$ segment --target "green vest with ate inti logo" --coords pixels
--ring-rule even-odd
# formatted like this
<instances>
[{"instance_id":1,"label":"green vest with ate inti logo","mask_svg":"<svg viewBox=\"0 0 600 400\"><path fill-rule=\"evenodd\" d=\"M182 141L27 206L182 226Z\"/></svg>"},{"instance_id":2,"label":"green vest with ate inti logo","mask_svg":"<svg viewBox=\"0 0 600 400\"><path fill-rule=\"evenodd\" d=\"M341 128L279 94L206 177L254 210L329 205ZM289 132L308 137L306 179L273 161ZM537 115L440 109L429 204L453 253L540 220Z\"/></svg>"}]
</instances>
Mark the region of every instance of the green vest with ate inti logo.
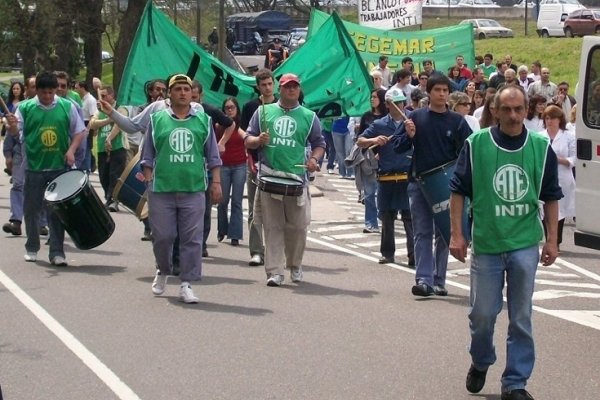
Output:
<instances>
[{"instance_id":1,"label":"green vest with ate inti logo","mask_svg":"<svg viewBox=\"0 0 600 400\"><path fill-rule=\"evenodd\" d=\"M287 111L275 103L259 107L260 125L261 132L268 130L270 137L270 141L264 148L264 153L267 165L276 170L301 175L305 174L305 169L294 165L305 165L305 152L307 143L307 139L311 131L314 118L314 112L303 107L297 107L294 109ZM266 123L266 130L262 122Z\"/></svg>"},{"instance_id":2,"label":"green vest with ate inti logo","mask_svg":"<svg viewBox=\"0 0 600 400\"><path fill-rule=\"evenodd\" d=\"M546 158L550 144L548 138L540 134L528 131L526 140L521 148L514 150L507 150L498 146L493 139L490 127L472 134L469 138L473 187L473 199L472 203L473 215L473 253L478 254L497 254L529 247L538 243L543 238L543 230L539 210L539 201Z\"/></svg>"},{"instance_id":3,"label":"green vest with ate inti logo","mask_svg":"<svg viewBox=\"0 0 600 400\"><path fill-rule=\"evenodd\" d=\"M210 132L210 118L204 113L198 113L185 119L175 119L166 109L151 115L153 143L156 151L154 170L153 192L195 192L206 191L207 184L204 147Z\"/></svg>"}]
</instances>

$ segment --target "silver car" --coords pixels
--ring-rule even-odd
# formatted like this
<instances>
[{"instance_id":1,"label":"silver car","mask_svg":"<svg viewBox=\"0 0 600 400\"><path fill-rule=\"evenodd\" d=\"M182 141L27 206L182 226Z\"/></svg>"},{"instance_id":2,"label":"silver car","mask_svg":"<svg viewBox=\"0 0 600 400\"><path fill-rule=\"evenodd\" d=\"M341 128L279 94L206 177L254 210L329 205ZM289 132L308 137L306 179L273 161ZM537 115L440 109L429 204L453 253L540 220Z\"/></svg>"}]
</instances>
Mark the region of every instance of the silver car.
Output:
<instances>
[{"instance_id":1,"label":"silver car","mask_svg":"<svg viewBox=\"0 0 600 400\"><path fill-rule=\"evenodd\" d=\"M468 19L460 22L460 24L471 24L473 27L474 37L477 39L483 39L495 37L500 38L510 38L514 36L513 32L511 29L504 27L496 21L491 19Z\"/></svg>"}]
</instances>

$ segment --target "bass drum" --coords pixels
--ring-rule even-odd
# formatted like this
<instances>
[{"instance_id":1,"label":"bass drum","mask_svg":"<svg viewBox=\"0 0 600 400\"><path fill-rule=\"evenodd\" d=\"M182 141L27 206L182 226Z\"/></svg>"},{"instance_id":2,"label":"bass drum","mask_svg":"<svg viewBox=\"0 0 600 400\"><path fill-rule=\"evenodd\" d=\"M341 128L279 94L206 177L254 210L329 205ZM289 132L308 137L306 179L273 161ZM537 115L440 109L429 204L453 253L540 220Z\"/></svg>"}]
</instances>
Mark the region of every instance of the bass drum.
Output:
<instances>
[{"instance_id":1,"label":"bass drum","mask_svg":"<svg viewBox=\"0 0 600 400\"><path fill-rule=\"evenodd\" d=\"M136 215L140 220L148 218L148 206L147 201L146 186L140 161L140 153L138 152L134 158L129 163L118 180L114 188L112 197L124 205Z\"/></svg>"},{"instance_id":2,"label":"bass drum","mask_svg":"<svg viewBox=\"0 0 600 400\"><path fill-rule=\"evenodd\" d=\"M70 170L60 175L48 184L44 197L49 207L58 216L64 227L72 239L77 248L85 250L96 247L108 240L114 231L115 223L92 186L86 173L79 170Z\"/></svg>"}]
</instances>

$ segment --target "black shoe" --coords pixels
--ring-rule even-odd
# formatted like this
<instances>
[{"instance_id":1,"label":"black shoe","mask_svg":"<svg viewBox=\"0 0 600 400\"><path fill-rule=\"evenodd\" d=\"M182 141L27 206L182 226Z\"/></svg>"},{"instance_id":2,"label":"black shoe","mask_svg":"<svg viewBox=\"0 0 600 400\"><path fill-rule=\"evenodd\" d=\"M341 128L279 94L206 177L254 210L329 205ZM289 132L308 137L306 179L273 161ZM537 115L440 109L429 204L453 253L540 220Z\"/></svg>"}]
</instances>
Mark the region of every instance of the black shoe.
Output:
<instances>
[{"instance_id":1,"label":"black shoe","mask_svg":"<svg viewBox=\"0 0 600 400\"><path fill-rule=\"evenodd\" d=\"M481 371L476 369L472 364L468 372L466 380L466 389L471 393L479 393L485 385L487 370ZM504 393L501 398L504 400Z\"/></svg>"},{"instance_id":2,"label":"black shoe","mask_svg":"<svg viewBox=\"0 0 600 400\"><path fill-rule=\"evenodd\" d=\"M48 236L49 232L49 228L47 226L44 226L40 227L40 235L43 236Z\"/></svg>"},{"instance_id":3,"label":"black shoe","mask_svg":"<svg viewBox=\"0 0 600 400\"><path fill-rule=\"evenodd\" d=\"M19 236L22 235L21 222L14 221L10 221L10 222L4 224L3 227L3 231L7 233L10 233L15 236Z\"/></svg>"},{"instance_id":4,"label":"black shoe","mask_svg":"<svg viewBox=\"0 0 600 400\"><path fill-rule=\"evenodd\" d=\"M142 236L141 240L144 241L151 241L152 239L151 231L149 230L144 230L143 236Z\"/></svg>"},{"instance_id":5,"label":"black shoe","mask_svg":"<svg viewBox=\"0 0 600 400\"><path fill-rule=\"evenodd\" d=\"M408 266L412 268L415 268L416 264L415 259L414 257L409 257L408 260Z\"/></svg>"},{"instance_id":6,"label":"black shoe","mask_svg":"<svg viewBox=\"0 0 600 400\"><path fill-rule=\"evenodd\" d=\"M119 204L111 200L108 204L108 208L109 212L118 212L119 210L118 205Z\"/></svg>"},{"instance_id":7,"label":"black shoe","mask_svg":"<svg viewBox=\"0 0 600 400\"><path fill-rule=\"evenodd\" d=\"M206 248L204 248L202 252L202 257L207 257L209 256L208 252Z\"/></svg>"},{"instance_id":8,"label":"black shoe","mask_svg":"<svg viewBox=\"0 0 600 400\"><path fill-rule=\"evenodd\" d=\"M415 285L412 287L412 294L416 296L420 296L425 297L431 296L435 293L434 292L433 288L428 285L424 283L420 283Z\"/></svg>"},{"instance_id":9,"label":"black shoe","mask_svg":"<svg viewBox=\"0 0 600 400\"><path fill-rule=\"evenodd\" d=\"M433 289L435 295L440 296L446 296L448 295L448 291L444 286L440 285L435 285Z\"/></svg>"},{"instance_id":10,"label":"black shoe","mask_svg":"<svg viewBox=\"0 0 600 400\"><path fill-rule=\"evenodd\" d=\"M383 264L394 263L395 261L393 257L381 257L378 261L379 264Z\"/></svg>"},{"instance_id":11,"label":"black shoe","mask_svg":"<svg viewBox=\"0 0 600 400\"><path fill-rule=\"evenodd\" d=\"M239 246L239 240L237 239L232 239L231 241L231 245L234 246Z\"/></svg>"},{"instance_id":12,"label":"black shoe","mask_svg":"<svg viewBox=\"0 0 600 400\"><path fill-rule=\"evenodd\" d=\"M225 236L220 234L219 233L217 237L218 241L218 242L222 242L223 241Z\"/></svg>"},{"instance_id":13,"label":"black shoe","mask_svg":"<svg viewBox=\"0 0 600 400\"><path fill-rule=\"evenodd\" d=\"M501 396L501 400L534 400L534 398L524 389L517 389L507 392L503 392Z\"/></svg>"}]
</instances>

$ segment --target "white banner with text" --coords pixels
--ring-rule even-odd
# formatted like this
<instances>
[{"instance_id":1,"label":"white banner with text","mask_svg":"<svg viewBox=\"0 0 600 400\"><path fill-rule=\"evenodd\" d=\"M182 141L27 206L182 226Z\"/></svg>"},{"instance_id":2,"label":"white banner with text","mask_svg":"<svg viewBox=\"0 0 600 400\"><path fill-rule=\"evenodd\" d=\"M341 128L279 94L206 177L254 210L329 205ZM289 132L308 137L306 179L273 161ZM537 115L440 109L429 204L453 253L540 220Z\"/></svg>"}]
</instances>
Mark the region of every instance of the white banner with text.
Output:
<instances>
[{"instance_id":1,"label":"white banner with text","mask_svg":"<svg viewBox=\"0 0 600 400\"><path fill-rule=\"evenodd\" d=\"M422 24L422 10L423 0L358 0L358 21L360 25L381 29L396 29L414 25L418 25Z\"/></svg>"}]
</instances>

